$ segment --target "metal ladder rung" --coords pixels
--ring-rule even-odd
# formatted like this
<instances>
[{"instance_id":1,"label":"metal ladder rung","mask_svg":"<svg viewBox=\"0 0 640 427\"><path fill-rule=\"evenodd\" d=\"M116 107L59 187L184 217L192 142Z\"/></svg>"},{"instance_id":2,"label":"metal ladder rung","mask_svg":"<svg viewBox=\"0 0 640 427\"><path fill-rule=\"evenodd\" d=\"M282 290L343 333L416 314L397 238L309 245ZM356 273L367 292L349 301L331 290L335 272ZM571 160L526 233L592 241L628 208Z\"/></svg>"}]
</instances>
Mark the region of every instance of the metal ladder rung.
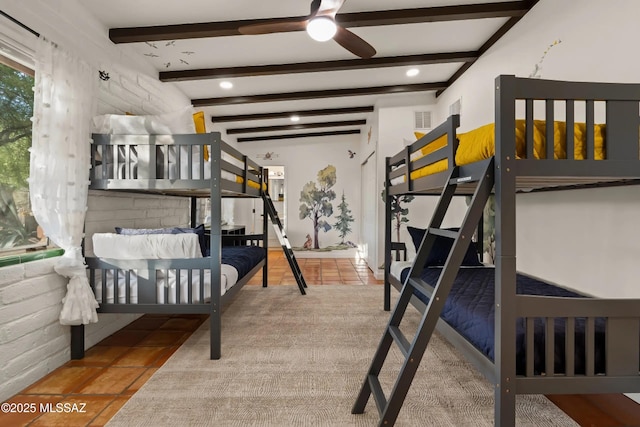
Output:
<instances>
[{"instance_id":1,"label":"metal ladder rung","mask_svg":"<svg viewBox=\"0 0 640 427\"><path fill-rule=\"evenodd\" d=\"M421 293L429 298L433 295L434 290L432 286L422 280L418 278L409 278L408 283L408 284Z\"/></svg>"},{"instance_id":2,"label":"metal ladder rung","mask_svg":"<svg viewBox=\"0 0 640 427\"><path fill-rule=\"evenodd\" d=\"M389 326L389 332L405 357L407 357L409 353L410 349L410 343L399 328L395 326Z\"/></svg>"},{"instance_id":3,"label":"metal ladder rung","mask_svg":"<svg viewBox=\"0 0 640 427\"><path fill-rule=\"evenodd\" d=\"M382 389L381 385L377 376L372 375L368 375L368 380L370 388L380 415L381 416L387 404L387 400Z\"/></svg>"},{"instance_id":4,"label":"metal ladder rung","mask_svg":"<svg viewBox=\"0 0 640 427\"><path fill-rule=\"evenodd\" d=\"M452 239L456 239L459 235L459 231L450 230L437 228L430 228L429 227L428 232L435 235L444 237Z\"/></svg>"}]
</instances>

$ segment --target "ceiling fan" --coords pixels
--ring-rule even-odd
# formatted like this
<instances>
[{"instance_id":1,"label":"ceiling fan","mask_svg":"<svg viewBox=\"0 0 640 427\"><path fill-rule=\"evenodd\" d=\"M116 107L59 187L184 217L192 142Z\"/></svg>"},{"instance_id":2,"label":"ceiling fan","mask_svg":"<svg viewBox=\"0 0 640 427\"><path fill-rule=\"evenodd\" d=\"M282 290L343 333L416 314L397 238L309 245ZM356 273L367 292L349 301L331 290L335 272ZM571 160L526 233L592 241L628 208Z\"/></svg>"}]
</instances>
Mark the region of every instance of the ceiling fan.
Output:
<instances>
[{"instance_id":1,"label":"ceiling fan","mask_svg":"<svg viewBox=\"0 0 640 427\"><path fill-rule=\"evenodd\" d=\"M320 41L326 41L332 38L343 47L354 54L362 58L369 58L375 55L376 51L371 45L355 34L341 26L335 20L335 16L346 0L313 0L311 3L311 11L309 16L302 20L279 20L277 22L247 25L239 27L239 33L247 35L253 35L306 30L313 39Z\"/></svg>"}]
</instances>

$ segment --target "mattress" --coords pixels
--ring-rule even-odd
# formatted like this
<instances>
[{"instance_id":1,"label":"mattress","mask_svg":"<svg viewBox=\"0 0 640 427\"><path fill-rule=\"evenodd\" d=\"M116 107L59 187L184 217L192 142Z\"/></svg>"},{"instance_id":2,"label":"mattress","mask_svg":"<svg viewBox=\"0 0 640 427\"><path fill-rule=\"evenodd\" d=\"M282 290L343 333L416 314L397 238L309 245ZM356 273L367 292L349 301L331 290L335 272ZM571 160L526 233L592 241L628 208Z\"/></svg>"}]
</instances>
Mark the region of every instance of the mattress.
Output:
<instances>
[{"instance_id":1,"label":"mattress","mask_svg":"<svg viewBox=\"0 0 640 427\"><path fill-rule=\"evenodd\" d=\"M469 267L460 269L441 313L441 318L492 361L494 360L495 315L494 308L494 287L495 269L490 267ZM516 280L516 294L550 296L572 298L585 298L577 293L518 273ZM534 323L534 372L537 376L545 371L545 320L537 318ZM554 367L555 373L563 373L565 369L565 319L556 319L554 327L555 331L555 342ZM585 374L585 320L578 318L575 323L575 375ZM595 374L605 373L605 319L595 319ZM518 318L516 328L516 373L524 376L526 367L526 345L525 322L524 318ZM421 277L427 283L435 284L441 271L440 267L425 268ZM399 279L404 280L410 269L404 269ZM416 296L428 304L428 298L416 292Z\"/></svg>"},{"instance_id":2,"label":"mattress","mask_svg":"<svg viewBox=\"0 0 640 427\"><path fill-rule=\"evenodd\" d=\"M491 123L465 133L457 134L459 144L455 156L455 163L460 166L487 159L495 155L495 124ZM566 123L555 121L554 126L554 159L567 159L566 144ZM534 120L534 155L535 159L545 158L546 142L546 122L542 120ZM574 123L574 160L582 160L586 158L586 123ZM443 159L411 172L411 179L413 180L447 170L449 165L447 159ZM516 120L516 159L526 159L526 129L525 120ZM605 138L606 124L595 124L594 129L595 160L601 160L605 158ZM410 159L414 161L443 148L447 145L447 135L443 135L428 145L419 150L412 153ZM391 185L396 185L404 182L404 175L391 180Z\"/></svg>"},{"instance_id":3,"label":"mattress","mask_svg":"<svg viewBox=\"0 0 640 427\"><path fill-rule=\"evenodd\" d=\"M197 235L192 233L174 234L121 235L112 233L95 233L93 237L94 254L99 258L121 260L202 258ZM210 300L211 278L210 270L202 270L203 289L201 293L201 270L191 270L191 281L189 281L189 271L182 269L178 272L174 269L156 270L156 304L189 303L189 287L191 287L192 303L199 303ZM221 264L221 296L266 256L264 248L248 246L222 247ZM127 283L126 272L122 270L106 270L104 276L102 270L95 270L94 290L98 303L115 303L115 287L119 295L117 303L126 303ZM138 295L140 278L150 277L148 270L131 270L129 274L129 291L131 304L139 303ZM103 287L106 287L106 300L103 302Z\"/></svg>"}]
</instances>

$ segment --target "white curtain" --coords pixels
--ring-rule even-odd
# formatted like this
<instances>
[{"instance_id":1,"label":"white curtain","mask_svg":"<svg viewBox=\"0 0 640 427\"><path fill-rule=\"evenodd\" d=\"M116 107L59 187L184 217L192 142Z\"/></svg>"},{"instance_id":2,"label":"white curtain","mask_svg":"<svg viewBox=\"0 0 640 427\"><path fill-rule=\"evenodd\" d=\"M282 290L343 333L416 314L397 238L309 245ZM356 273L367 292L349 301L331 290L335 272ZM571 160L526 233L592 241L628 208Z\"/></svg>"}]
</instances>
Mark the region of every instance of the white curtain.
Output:
<instances>
[{"instance_id":1,"label":"white curtain","mask_svg":"<svg viewBox=\"0 0 640 427\"><path fill-rule=\"evenodd\" d=\"M90 129L91 119L94 114L98 71L88 64L49 40L40 37L36 51L35 90L33 128L29 181L32 210L37 221L49 238L66 252L54 267L57 273L70 279L60 316L60 323L67 325L77 325L97 322L97 303L88 282L81 247L87 203L90 156Z\"/></svg>"}]
</instances>

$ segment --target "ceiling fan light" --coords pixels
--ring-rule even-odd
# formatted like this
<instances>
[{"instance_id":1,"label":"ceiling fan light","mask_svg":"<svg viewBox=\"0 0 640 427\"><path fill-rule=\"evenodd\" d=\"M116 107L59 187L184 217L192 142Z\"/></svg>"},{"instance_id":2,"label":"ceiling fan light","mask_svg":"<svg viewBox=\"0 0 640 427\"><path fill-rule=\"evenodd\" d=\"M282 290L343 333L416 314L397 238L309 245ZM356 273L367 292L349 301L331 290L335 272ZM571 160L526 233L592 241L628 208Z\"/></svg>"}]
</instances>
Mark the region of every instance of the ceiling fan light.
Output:
<instances>
[{"instance_id":1,"label":"ceiling fan light","mask_svg":"<svg viewBox=\"0 0 640 427\"><path fill-rule=\"evenodd\" d=\"M307 32L312 39L322 42L330 40L336 34L337 28L336 24L333 19L323 16L319 16L314 18L309 21L306 28Z\"/></svg>"}]
</instances>

